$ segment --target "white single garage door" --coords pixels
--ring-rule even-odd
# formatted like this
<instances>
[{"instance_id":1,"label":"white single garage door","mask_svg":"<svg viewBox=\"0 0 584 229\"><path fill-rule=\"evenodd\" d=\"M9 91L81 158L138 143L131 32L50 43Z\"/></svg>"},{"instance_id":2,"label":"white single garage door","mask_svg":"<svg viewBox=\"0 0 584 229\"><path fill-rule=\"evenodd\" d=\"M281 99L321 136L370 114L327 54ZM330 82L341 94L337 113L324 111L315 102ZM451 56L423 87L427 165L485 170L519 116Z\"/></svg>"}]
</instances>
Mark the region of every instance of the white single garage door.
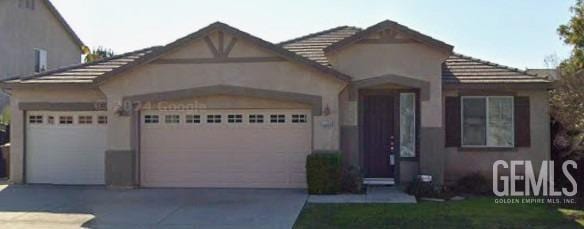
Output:
<instances>
[{"instance_id":1,"label":"white single garage door","mask_svg":"<svg viewBox=\"0 0 584 229\"><path fill-rule=\"evenodd\" d=\"M143 111L141 121L141 178L142 186L151 187L243 187L266 188L301 188L306 187L305 163L306 157L311 151L311 116L309 110L205 110L203 111Z\"/></svg>"},{"instance_id":2,"label":"white single garage door","mask_svg":"<svg viewBox=\"0 0 584 229\"><path fill-rule=\"evenodd\" d=\"M107 139L106 134L107 117L105 113L99 112L27 112L26 143L26 179L28 183L51 184L93 185L104 184L104 164Z\"/></svg>"}]
</instances>

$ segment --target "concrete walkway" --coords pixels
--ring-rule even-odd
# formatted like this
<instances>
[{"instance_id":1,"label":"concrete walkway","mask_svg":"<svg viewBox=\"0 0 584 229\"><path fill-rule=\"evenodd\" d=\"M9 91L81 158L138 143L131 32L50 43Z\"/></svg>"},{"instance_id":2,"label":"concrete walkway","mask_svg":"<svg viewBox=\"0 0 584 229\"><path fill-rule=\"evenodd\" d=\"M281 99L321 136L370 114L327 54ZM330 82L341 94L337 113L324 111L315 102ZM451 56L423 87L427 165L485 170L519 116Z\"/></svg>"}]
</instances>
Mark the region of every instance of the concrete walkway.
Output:
<instances>
[{"instance_id":1,"label":"concrete walkway","mask_svg":"<svg viewBox=\"0 0 584 229\"><path fill-rule=\"evenodd\" d=\"M304 190L233 189L146 189L124 190L108 190L101 187L10 186L0 185L0 228L77 228L81 227L96 228L291 228L305 203L307 196Z\"/></svg>"},{"instance_id":2,"label":"concrete walkway","mask_svg":"<svg viewBox=\"0 0 584 229\"><path fill-rule=\"evenodd\" d=\"M407 194L401 190L395 187L377 187L373 186L367 188L367 194L350 194L328 195L310 195L308 199L308 203L416 203L416 198L413 196Z\"/></svg>"}]
</instances>

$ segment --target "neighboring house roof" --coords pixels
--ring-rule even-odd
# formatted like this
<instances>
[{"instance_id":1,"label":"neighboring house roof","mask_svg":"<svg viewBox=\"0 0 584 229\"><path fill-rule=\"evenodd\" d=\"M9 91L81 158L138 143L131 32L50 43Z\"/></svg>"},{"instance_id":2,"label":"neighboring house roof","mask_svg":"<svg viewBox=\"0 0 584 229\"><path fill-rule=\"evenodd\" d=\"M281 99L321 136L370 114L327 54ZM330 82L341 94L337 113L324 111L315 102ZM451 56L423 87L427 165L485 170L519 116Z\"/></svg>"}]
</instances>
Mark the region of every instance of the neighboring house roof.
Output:
<instances>
[{"instance_id":1,"label":"neighboring house roof","mask_svg":"<svg viewBox=\"0 0 584 229\"><path fill-rule=\"evenodd\" d=\"M44 2L48 9L62 26L70 36L73 40L79 47L81 49L85 46L84 44L74 31L69 25L56 8L51 2L50 0L41 0Z\"/></svg>"},{"instance_id":2,"label":"neighboring house roof","mask_svg":"<svg viewBox=\"0 0 584 229\"><path fill-rule=\"evenodd\" d=\"M550 80L557 80L558 78L559 73L558 69L527 69L526 72L530 74L536 75L540 77L546 78Z\"/></svg>"},{"instance_id":3,"label":"neighboring house roof","mask_svg":"<svg viewBox=\"0 0 584 229\"><path fill-rule=\"evenodd\" d=\"M545 78L530 74L524 71L518 69L505 66L479 59L459 54L453 54L443 63L442 70L442 75L443 83L448 84L486 83L549 83L549 81Z\"/></svg>"},{"instance_id":4,"label":"neighboring house roof","mask_svg":"<svg viewBox=\"0 0 584 229\"><path fill-rule=\"evenodd\" d=\"M5 80L4 83L12 84L17 83L26 85L27 84L84 84L93 83L95 79L108 74L112 74L129 65L138 59L161 47L158 46L126 53L94 62L68 66L41 73L40 73L25 77L17 77Z\"/></svg>"}]
</instances>

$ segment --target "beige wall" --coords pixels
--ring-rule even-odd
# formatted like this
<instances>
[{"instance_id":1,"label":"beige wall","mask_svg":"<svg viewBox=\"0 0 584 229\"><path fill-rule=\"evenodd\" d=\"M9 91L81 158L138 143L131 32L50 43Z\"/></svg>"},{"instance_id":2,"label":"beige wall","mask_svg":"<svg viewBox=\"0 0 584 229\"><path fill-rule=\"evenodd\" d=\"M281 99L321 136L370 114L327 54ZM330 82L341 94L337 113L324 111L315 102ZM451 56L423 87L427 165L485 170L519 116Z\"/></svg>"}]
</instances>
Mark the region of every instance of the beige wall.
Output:
<instances>
[{"instance_id":1,"label":"beige wall","mask_svg":"<svg viewBox=\"0 0 584 229\"><path fill-rule=\"evenodd\" d=\"M419 43L369 44L362 44L358 43L334 53L329 54L332 65L337 69L352 76L355 81L365 80L386 75L395 75L422 81L429 83L429 99L421 101L420 108L420 159L419 163L404 162L401 171L401 179L408 180L419 173L433 175L437 183L442 183L443 169L443 152L440 147L443 143L442 104L442 86L441 71L442 63L450 55ZM343 143L345 151L349 151L346 155L355 164L359 154L358 147L358 100L347 95L341 97L343 137L349 139L353 139L351 144ZM376 90L383 87L388 90L401 89L400 85L386 85L377 86Z\"/></svg>"},{"instance_id":2,"label":"beige wall","mask_svg":"<svg viewBox=\"0 0 584 229\"><path fill-rule=\"evenodd\" d=\"M480 172L490 179L492 176L492 165L497 160L531 160L533 164L534 168L538 168L542 160L550 160L550 120L548 102L548 95L547 91L541 90L539 91L521 91L517 92L517 96L529 96L530 100L530 111L531 147L523 147L510 151L491 151L467 150L463 151L454 147L445 149L445 175L448 182L454 181L463 176L473 172ZM448 91L444 96L457 96L456 91Z\"/></svg>"},{"instance_id":3,"label":"beige wall","mask_svg":"<svg viewBox=\"0 0 584 229\"><path fill-rule=\"evenodd\" d=\"M231 63L197 64L150 64L138 68L103 84L101 88L108 97L108 104L110 108L118 106L124 97L152 93L165 92L209 86L224 85L307 94L321 96L323 100L323 107L328 107L330 111L329 116L318 116L313 118L314 128L314 149L339 149L338 95L347 84L331 76L313 70L304 66L284 61L279 62ZM114 117L109 124L110 128L109 134L110 146L112 150L130 150L130 117ZM241 57L247 52L249 57L259 57L274 56L269 51L260 49L252 52L252 48L259 49L254 45L239 38L231 54ZM193 52L193 56L189 56L187 50L205 49L200 45L205 42L201 40L186 45L184 49L167 55L162 58L190 58L201 57L201 53ZM332 127L324 127L320 124L325 121L334 123ZM230 36L225 34L226 43L230 40Z\"/></svg>"},{"instance_id":4,"label":"beige wall","mask_svg":"<svg viewBox=\"0 0 584 229\"><path fill-rule=\"evenodd\" d=\"M0 2L0 79L12 76L29 74L34 72L34 49L37 48L47 50L48 59L47 60L49 69L81 62L81 49L74 41L42 1L36 1L34 10L18 7L18 1L14 0L4 0Z\"/></svg>"},{"instance_id":5,"label":"beige wall","mask_svg":"<svg viewBox=\"0 0 584 229\"><path fill-rule=\"evenodd\" d=\"M403 44L356 44L339 51L340 52L330 54L331 62L334 68L352 76L356 81L390 74L413 78L414 79L425 81L430 83L430 100L426 101L422 101L422 116L421 118L422 126L431 127L442 127L442 121L441 115L435 111L441 110L442 83L441 78L441 66L443 61L447 58L448 54L440 52L418 43L407 43ZM354 105L348 105L347 107L356 106Z\"/></svg>"}]
</instances>

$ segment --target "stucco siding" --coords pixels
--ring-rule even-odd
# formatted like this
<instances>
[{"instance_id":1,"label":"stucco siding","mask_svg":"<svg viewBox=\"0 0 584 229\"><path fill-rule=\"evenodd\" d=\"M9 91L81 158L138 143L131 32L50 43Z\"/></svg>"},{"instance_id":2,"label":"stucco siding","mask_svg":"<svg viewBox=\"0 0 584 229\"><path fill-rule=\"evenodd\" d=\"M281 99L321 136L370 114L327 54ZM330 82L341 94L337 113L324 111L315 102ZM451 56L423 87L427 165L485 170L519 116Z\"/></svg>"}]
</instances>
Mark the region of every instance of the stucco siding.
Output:
<instances>
[{"instance_id":1,"label":"stucco siding","mask_svg":"<svg viewBox=\"0 0 584 229\"><path fill-rule=\"evenodd\" d=\"M543 160L550 160L550 121L548 99L548 95L547 91L518 91L516 96L529 96L530 100L530 117L531 143L531 147L520 147L512 150L498 151L491 150L487 151L465 149L465 151L455 147L450 147L445 149L445 175L448 182L455 181L461 177L477 171L490 179L492 175L492 166L495 161L500 160L530 160L533 164L534 168L538 168ZM445 95L456 95L456 91L450 91Z\"/></svg>"},{"instance_id":2,"label":"stucco siding","mask_svg":"<svg viewBox=\"0 0 584 229\"><path fill-rule=\"evenodd\" d=\"M30 74L34 72L34 49L38 48L46 50L48 55L47 62L49 69L75 64L81 62L81 47L79 47L46 6L43 1L36 1L34 10L18 7L18 1L0 1L0 43L0 78L5 78L11 76Z\"/></svg>"}]
</instances>

